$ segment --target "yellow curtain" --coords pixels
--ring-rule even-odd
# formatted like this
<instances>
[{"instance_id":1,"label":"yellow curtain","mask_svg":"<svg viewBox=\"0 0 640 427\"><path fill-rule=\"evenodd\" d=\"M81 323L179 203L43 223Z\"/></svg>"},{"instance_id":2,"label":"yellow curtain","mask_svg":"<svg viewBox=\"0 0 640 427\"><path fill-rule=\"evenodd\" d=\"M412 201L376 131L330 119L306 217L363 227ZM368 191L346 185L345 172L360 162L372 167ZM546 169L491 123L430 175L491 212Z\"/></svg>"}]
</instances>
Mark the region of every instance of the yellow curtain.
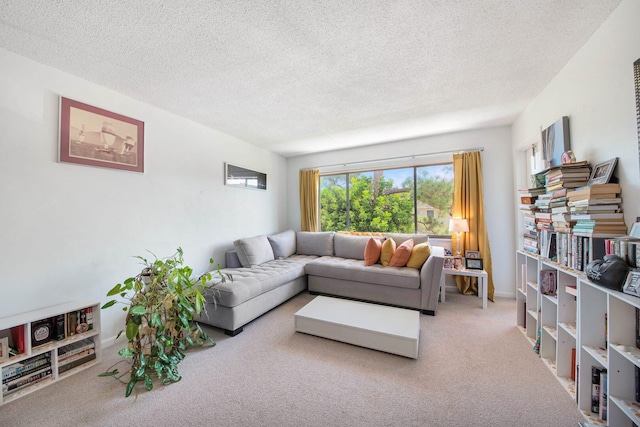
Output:
<instances>
[{"instance_id":1,"label":"yellow curtain","mask_svg":"<svg viewBox=\"0 0 640 427\"><path fill-rule=\"evenodd\" d=\"M301 227L301 231L319 231L318 220L318 207L319 203L318 199L319 189L319 170L301 170L299 174L300 205Z\"/></svg>"},{"instance_id":2,"label":"yellow curtain","mask_svg":"<svg viewBox=\"0 0 640 427\"><path fill-rule=\"evenodd\" d=\"M483 190L482 167L480 151L473 152L453 154L454 182L454 191L452 213L452 218L462 218L467 219L469 226L469 232L461 234L461 250L464 257L465 250L479 251L483 262L483 268L488 274L488 299L494 302L494 287L492 273L491 255L485 217L483 198ZM476 278L455 276L457 286L460 292L466 295L477 294L478 290ZM456 232L452 236L452 247L457 247Z\"/></svg>"}]
</instances>

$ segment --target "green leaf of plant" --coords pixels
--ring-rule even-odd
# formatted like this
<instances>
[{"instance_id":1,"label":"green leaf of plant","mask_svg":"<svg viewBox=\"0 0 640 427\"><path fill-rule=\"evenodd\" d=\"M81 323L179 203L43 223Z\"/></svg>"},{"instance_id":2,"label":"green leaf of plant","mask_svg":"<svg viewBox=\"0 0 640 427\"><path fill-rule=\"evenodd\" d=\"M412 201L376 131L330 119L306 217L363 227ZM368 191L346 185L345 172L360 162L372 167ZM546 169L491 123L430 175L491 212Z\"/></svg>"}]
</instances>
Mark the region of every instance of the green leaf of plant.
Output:
<instances>
[{"instance_id":1,"label":"green leaf of plant","mask_svg":"<svg viewBox=\"0 0 640 427\"><path fill-rule=\"evenodd\" d=\"M101 308L101 309L105 309L110 307L114 305L118 301L114 300L112 300L104 304Z\"/></svg>"},{"instance_id":2,"label":"green leaf of plant","mask_svg":"<svg viewBox=\"0 0 640 427\"><path fill-rule=\"evenodd\" d=\"M129 277L131 278L127 278L124 282L125 285L132 283L136 280L134 277Z\"/></svg>"},{"instance_id":3,"label":"green leaf of plant","mask_svg":"<svg viewBox=\"0 0 640 427\"><path fill-rule=\"evenodd\" d=\"M142 366L141 366L136 370L135 374L136 378L140 379L144 378L145 374L145 368Z\"/></svg>"},{"instance_id":4,"label":"green leaf of plant","mask_svg":"<svg viewBox=\"0 0 640 427\"><path fill-rule=\"evenodd\" d=\"M134 354L133 349L127 347L120 350L118 353L121 357L128 358L133 358Z\"/></svg>"},{"instance_id":5,"label":"green leaf of plant","mask_svg":"<svg viewBox=\"0 0 640 427\"><path fill-rule=\"evenodd\" d=\"M140 326L131 320L127 323L126 330L126 335L129 341L133 340L133 338L137 335L139 327Z\"/></svg>"},{"instance_id":6,"label":"green leaf of plant","mask_svg":"<svg viewBox=\"0 0 640 427\"><path fill-rule=\"evenodd\" d=\"M107 296L112 296L117 294L121 292L121 284L116 284L107 294Z\"/></svg>"},{"instance_id":7,"label":"green leaf of plant","mask_svg":"<svg viewBox=\"0 0 640 427\"><path fill-rule=\"evenodd\" d=\"M184 328L189 328L189 320L186 313L182 312L178 316Z\"/></svg>"},{"instance_id":8,"label":"green leaf of plant","mask_svg":"<svg viewBox=\"0 0 640 427\"><path fill-rule=\"evenodd\" d=\"M136 383L136 379L132 376L126 387L125 397L129 397L134 388Z\"/></svg>"},{"instance_id":9,"label":"green leaf of plant","mask_svg":"<svg viewBox=\"0 0 640 427\"><path fill-rule=\"evenodd\" d=\"M145 376L145 385L148 390L152 390L153 386L152 380L149 376Z\"/></svg>"},{"instance_id":10,"label":"green leaf of plant","mask_svg":"<svg viewBox=\"0 0 640 427\"><path fill-rule=\"evenodd\" d=\"M201 291L196 290L195 309L196 313L199 314L201 313L202 307L205 300L203 296L200 292Z\"/></svg>"},{"instance_id":11,"label":"green leaf of plant","mask_svg":"<svg viewBox=\"0 0 640 427\"><path fill-rule=\"evenodd\" d=\"M119 373L118 369L113 369L115 370L105 372L98 375L100 377L114 376L118 374Z\"/></svg>"},{"instance_id":12,"label":"green leaf of plant","mask_svg":"<svg viewBox=\"0 0 640 427\"><path fill-rule=\"evenodd\" d=\"M152 313L151 322L151 326L154 327L161 327L162 325L162 321L161 316L159 312L156 311Z\"/></svg>"},{"instance_id":13,"label":"green leaf of plant","mask_svg":"<svg viewBox=\"0 0 640 427\"><path fill-rule=\"evenodd\" d=\"M117 335L116 338L116 340L119 338L124 331L125 330L120 330Z\"/></svg>"},{"instance_id":14,"label":"green leaf of plant","mask_svg":"<svg viewBox=\"0 0 640 427\"><path fill-rule=\"evenodd\" d=\"M147 314L147 310L145 306L141 305L139 305L131 307L130 312L132 315L136 315L141 316Z\"/></svg>"}]
</instances>

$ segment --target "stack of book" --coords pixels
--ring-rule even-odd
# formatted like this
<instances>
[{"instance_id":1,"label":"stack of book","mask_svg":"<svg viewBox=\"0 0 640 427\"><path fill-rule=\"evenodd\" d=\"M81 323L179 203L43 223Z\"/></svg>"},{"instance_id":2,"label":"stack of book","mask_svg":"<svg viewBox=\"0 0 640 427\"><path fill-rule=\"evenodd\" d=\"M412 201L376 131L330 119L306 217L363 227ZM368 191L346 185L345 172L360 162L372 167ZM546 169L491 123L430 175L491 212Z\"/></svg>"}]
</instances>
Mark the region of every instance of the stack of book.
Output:
<instances>
[{"instance_id":1,"label":"stack of book","mask_svg":"<svg viewBox=\"0 0 640 427\"><path fill-rule=\"evenodd\" d=\"M60 374L88 362L96 358L94 341L90 339L83 339L64 346L58 349L58 371Z\"/></svg>"},{"instance_id":2,"label":"stack of book","mask_svg":"<svg viewBox=\"0 0 640 427\"><path fill-rule=\"evenodd\" d=\"M536 203L538 196L545 193L545 188L528 188L530 189L518 190L520 199L519 210L523 213L524 227L524 238L523 249L530 253L538 254L538 231L536 225L536 220L535 215L538 210Z\"/></svg>"},{"instance_id":3,"label":"stack of book","mask_svg":"<svg viewBox=\"0 0 640 427\"><path fill-rule=\"evenodd\" d=\"M547 192L551 192L562 189L571 189L585 186L589 179L591 172L588 162L582 161L558 166L548 169L545 173L545 184Z\"/></svg>"},{"instance_id":4,"label":"stack of book","mask_svg":"<svg viewBox=\"0 0 640 427\"><path fill-rule=\"evenodd\" d=\"M19 363L15 363L2 368L2 387L3 397L29 386L47 379L52 376L52 369L50 353L44 353L25 360Z\"/></svg>"},{"instance_id":5,"label":"stack of book","mask_svg":"<svg viewBox=\"0 0 640 427\"><path fill-rule=\"evenodd\" d=\"M566 194L568 189L564 188L551 192L550 206L551 212L552 229L557 232L564 233L569 233L574 223L570 217Z\"/></svg>"},{"instance_id":6,"label":"stack of book","mask_svg":"<svg viewBox=\"0 0 640 427\"><path fill-rule=\"evenodd\" d=\"M538 240L539 254L548 258L553 258L551 247L555 238L555 235L552 224L552 215L550 203L551 203L552 193L540 194L536 203L538 210L535 214L536 222L536 227L538 231Z\"/></svg>"},{"instance_id":7,"label":"stack of book","mask_svg":"<svg viewBox=\"0 0 640 427\"><path fill-rule=\"evenodd\" d=\"M575 222L572 233L583 236L592 236L596 235L619 236L626 235L627 230L621 206L622 200L620 196L621 188L618 183L608 183L606 184L594 184L589 187L580 188L567 192L568 204L570 210L571 220Z\"/></svg>"}]
</instances>

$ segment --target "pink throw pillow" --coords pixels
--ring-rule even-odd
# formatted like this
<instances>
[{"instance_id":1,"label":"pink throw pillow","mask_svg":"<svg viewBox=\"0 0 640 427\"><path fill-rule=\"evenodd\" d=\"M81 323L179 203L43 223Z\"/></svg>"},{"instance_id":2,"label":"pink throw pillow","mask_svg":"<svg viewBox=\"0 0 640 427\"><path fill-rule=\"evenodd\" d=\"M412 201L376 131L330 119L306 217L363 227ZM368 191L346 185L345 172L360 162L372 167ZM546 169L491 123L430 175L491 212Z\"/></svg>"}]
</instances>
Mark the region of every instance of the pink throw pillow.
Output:
<instances>
[{"instance_id":1,"label":"pink throw pillow","mask_svg":"<svg viewBox=\"0 0 640 427\"><path fill-rule=\"evenodd\" d=\"M379 238L371 238L366 245L364 255L365 265L368 266L375 264L379 261L381 253L382 244Z\"/></svg>"},{"instance_id":2,"label":"pink throw pillow","mask_svg":"<svg viewBox=\"0 0 640 427\"><path fill-rule=\"evenodd\" d=\"M398 267L405 267L411 255L414 244L413 239L409 239L396 248L392 257L389 263L389 266Z\"/></svg>"}]
</instances>

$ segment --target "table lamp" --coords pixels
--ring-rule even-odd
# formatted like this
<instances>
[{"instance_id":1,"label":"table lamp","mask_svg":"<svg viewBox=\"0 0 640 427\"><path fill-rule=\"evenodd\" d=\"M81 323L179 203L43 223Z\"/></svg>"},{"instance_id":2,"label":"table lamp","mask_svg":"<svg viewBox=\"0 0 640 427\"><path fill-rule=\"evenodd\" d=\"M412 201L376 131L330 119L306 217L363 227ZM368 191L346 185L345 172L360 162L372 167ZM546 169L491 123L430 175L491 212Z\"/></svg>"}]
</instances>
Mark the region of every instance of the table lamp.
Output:
<instances>
[{"instance_id":1,"label":"table lamp","mask_svg":"<svg viewBox=\"0 0 640 427\"><path fill-rule=\"evenodd\" d=\"M457 251L456 255L459 256L461 255L460 241L462 232L468 232L469 230L468 221L465 219L455 219L451 218L449 222L449 232L457 232Z\"/></svg>"}]
</instances>

